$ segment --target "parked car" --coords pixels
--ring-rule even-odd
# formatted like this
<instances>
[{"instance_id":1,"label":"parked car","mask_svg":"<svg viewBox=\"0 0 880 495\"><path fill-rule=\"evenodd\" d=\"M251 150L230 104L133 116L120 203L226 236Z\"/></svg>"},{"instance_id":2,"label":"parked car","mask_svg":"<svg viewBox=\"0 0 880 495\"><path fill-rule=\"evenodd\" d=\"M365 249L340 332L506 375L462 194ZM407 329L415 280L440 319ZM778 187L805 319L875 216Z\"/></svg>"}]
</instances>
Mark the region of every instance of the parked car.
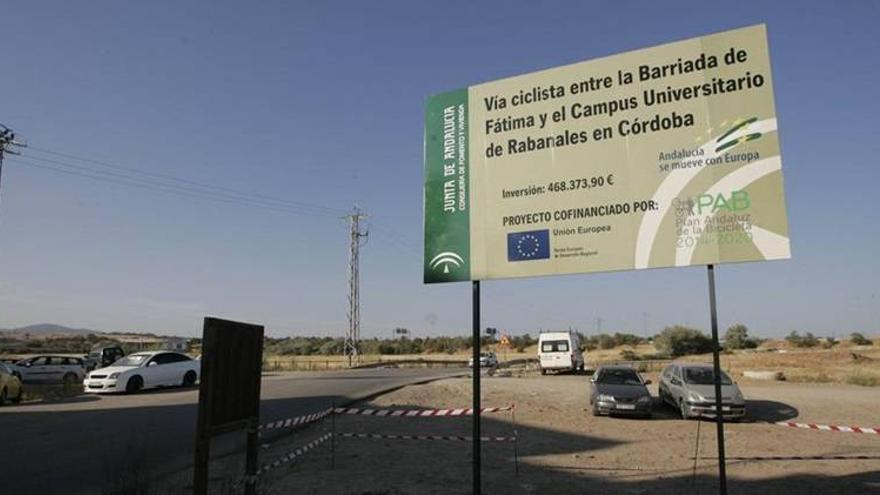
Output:
<instances>
[{"instance_id":1,"label":"parked car","mask_svg":"<svg viewBox=\"0 0 880 495\"><path fill-rule=\"evenodd\" d=\"M19 361L12 366L12 372L24 383L56 383L73 384L81 382L85 375L84 361L80 358L66 356L48 355L41 355Z\"/></svg>"},{"instance_id":2,"label":"parked car","mask_svg":"<svg viewBox=\"0 0 880 495\"><path fill-rule=\"evenodd\" d=\"M176 386L182 386L189 387L195 385L200 371L201 362L180 353L163 351L133 353L117 361L110 366L89 372L84 382L85 392L92 393L119 392L135 393L143 389Z\"/></svg>"},{"instance_id":3,"label":"parked car","mask_svg":"<svg viewBox=\"0 0 880 495\"><path fill-rule=\"evenodd\" d=\"M659 394L662 401L678 409L682 418L686 419L694 417L715 417L714 366L705 364L673 363L664 368L661 374L659 385ZM746 411L745 400L739 388L725 372L721 371L722 414L725 419L740 419L745 417Z\"/></svg>"},{"instance_id":4,"label":"parked car","mask_svg":"<svg viewBox=\"0 0 880 495\"><path fill-rule=\"evenodd\" d=\"M635 370L628 366L602 366L595 371L591 379L590 403L594 417L604 414L631 414L647 416L652 415L652 398L646 386L652 381L643 379Z\"/></svg>"},{"instance_id":5,"label":"parked car","mask_svg":"<svg viewBox=\"0 0 880 495\"><path fill-rule=\"evenodd\" d=\"M498 365L497 355L493 352L481 352L479 362L480 367L494 367ZM471 357L468 362L468 366L472 368L474 365L473 357Z\"/></svg>"},{"instance_id":6,"label":"parked car","mask_svg":"<svg viewBox=\"0 0 880 495\"><path fill-rule=\"evenodd\" d=\"M4 406L8 400L14 403L20 402L23 394L23 388L20 380L13 372L10 365L4 363L0 363L0 406Z\"/></svg>"},{"instance_id":7,"label":"parked car","mask_svg":"<svg viewBox=\"0 0 880 495\"><path fill-rule=\"evenodd\" d=\"M550 371L575 371L584 369L584 357L580 349L580 340L577 334L573 332L548 332L539 334L539 348L538 357L542 375Z\"/></svg>"},{"instance_id":8,"label":"parked car","mask_svg":"<svg viewBox=\"0 0 880 495\"><path fill-rule=\"evenodd\" d=\"M107 367L115 362L125 356L125 351L119 346L114 344L108 345L107 344L94 346L85 358L85 366L87 372L99 368Z\"/></svg>"}]
</instances>

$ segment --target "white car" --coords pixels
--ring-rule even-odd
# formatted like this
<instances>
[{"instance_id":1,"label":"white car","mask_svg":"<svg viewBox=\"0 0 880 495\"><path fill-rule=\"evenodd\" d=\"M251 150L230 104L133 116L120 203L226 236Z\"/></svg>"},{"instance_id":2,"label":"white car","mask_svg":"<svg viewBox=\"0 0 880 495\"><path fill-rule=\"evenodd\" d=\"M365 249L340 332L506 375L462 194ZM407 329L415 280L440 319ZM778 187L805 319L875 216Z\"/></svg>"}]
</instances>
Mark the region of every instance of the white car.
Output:
<instances>
[{"instance_id":1,"label":"white car","mask_svg":"<svg viewBox=\"0 0 880 495\"><path fill-rule=\"evenodd\" d=\"M181 353L164 351L133 353L117 361L108 367L94 370L89 373L84 381L84 390L88 393L99 393L118 392L135 393L143 389L174 386L192 387L198 379L201 363Z\"/></svg>"},{"instance_id":2,"label":"white car","mask_svg":"<svg viewBox=\"0 0 880 495\"><path fill-rule=\"evenodd\" d=\"M67 356L47 355L40 355L20 361L10 367L14 375L18 376L23 383L54 383L75 384L81 382L85 374L84 361L80 358Z\"/></svg>"}]
</instances>

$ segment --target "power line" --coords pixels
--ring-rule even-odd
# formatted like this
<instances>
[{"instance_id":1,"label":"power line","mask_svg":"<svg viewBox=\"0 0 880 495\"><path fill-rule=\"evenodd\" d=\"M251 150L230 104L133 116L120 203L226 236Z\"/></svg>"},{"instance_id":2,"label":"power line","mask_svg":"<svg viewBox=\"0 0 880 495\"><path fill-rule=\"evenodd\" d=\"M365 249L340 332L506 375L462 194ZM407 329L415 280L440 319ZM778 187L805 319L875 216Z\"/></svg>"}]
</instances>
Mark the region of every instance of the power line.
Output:
<instances>
[{"instance_id":1,"label":"power line","mask_svg":"<svg viewBox=\"0 0 880 495\"><path fill-rule=\"evenodd\" d=\"M248 197L288 205L324 211L336 214L348 214L347 210L280 198L260 193L250 192L232 188L193 180L162 173L145 171L137 168L120 165L101 160L78 156L63 152L55 151L39 147L29 147L29 150L60 157L136 174L158 179L177 182L198 188L228 193L238 196ZM29 158L40 159L57 163L64 163L69 166L75 166L65 162L61 162L29 155Z\"/></svg>"},{"instance_id":2,"label":"power line","mask_svg":"<svg viewBox=\"0 0 880 495\"><path fill-rule=\"evenodd\" d=\"M147 179L123 173L119 173L95 169L90 167L72 164L66 162L28 155L24 156L31 160L38 160L43 162L50 163L104 177L105 176L121 179L138 183L145 184L202 195L218 197L229 199L246 201L252 203L263 204L268 206L285 208L292 211L307 213L318 213L329 216L331 212L323 212L306 210L294 203L289 204L282 200L275 200L269 201L251 197L246 195L209 191L205 191L187 186L183 186L176 184L169 184L159 181L151 179Z\"/></svg>"},{"instance_id":3,"label":"power line","mask_svg":"<svg viewBox=\"0 0 880 495\"><path fill-rule=\"evenodd\" d=\"M62 162L54 162L70 169L31 161L36 158L31 156L26 157L18 156L13 163L33 167L78 177L175 195L181 197L193 199L199 199L263 209L299 215L336 218L338 216L327 213L297 209L291 207L217 193L213 193L171 184L166 184L118 174L113 174L84 167L73 166Z\"/></svg>"}]
</instances>

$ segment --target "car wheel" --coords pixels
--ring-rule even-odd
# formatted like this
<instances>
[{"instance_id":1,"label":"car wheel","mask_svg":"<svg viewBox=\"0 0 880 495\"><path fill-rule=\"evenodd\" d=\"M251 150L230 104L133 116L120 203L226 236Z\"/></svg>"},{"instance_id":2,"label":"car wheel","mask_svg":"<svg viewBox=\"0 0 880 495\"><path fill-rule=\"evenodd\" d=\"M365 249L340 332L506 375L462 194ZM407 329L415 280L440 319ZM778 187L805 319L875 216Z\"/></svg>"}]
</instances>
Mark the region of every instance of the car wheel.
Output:
<instances>
[{"instance_id":1,"label":"car wheel","mask_svg":"<svg viewBox=\"0 0 880 495\"><path fill-rule=\"evenodd\" d=\"M8 389L4 388L0 391L0 406L1 406L5 405L7 396L7 390Z\"/></svg>"},{"instance_id":2,"label":"car wheel","mask_svg":"<svg viewBox=\"0 0 880 495\"><path fill-rule=\"evenodd\" d=\"M189 371L184 375L182 383L183 387L191 387L195 384L197 377L196 373L193 371Z\"/></svg>"},{"instance_id":3,"label":"car wheel","mask_svg":"<svg viewBox=\"0 0 880 495\"><path fill-rule=\"evenodd\" d=\"M143 379L139 376L132 376L128 381L125 389L126 393L132 394L136 393L142 389L143 385Z\"/></svg>"},{"instance_id":4,"label":"car wheel","mask_svg":"<svg viewBox=\"0 0 880 495\"><path fill-rule=\"evenodd\" d=\"M18 393L16 397L12 399L13 404L18 404L22 401L23 395L23 388L19 385Z\"/></svg>"},{"instance_id":5,"label":"car wheel","mask_svg":"<svg viewBox=\"0 0 880 495\"><path fill-rule=\"evenodd\" d=\"M679 410L681 417L681 418L686 420L689 419L689 416L685 402L682 400L680 401L679 402Z\"/></svg>"},{"instance_id":6,"label":"car wheel","mask_svg":"<svg viewBox=\"0 0 880 495\"><path fill-rule=\"evenodd\" d=\"M69 372L64 375L62 380L65 386L69 386L75 384L77 380L77 376L75 373Z\"/></svg>"},{"instance_id":7,"label":"car wheel","mask_svg":"<svg viewBox=\"0 0 880 495\"><path fill-rule=\"evenodd\" d=\"M595 416L600 416L601 414L599 410L598 405L597 403L594 403L592 407L592 415Z\"/></svg>"}]
</instances>

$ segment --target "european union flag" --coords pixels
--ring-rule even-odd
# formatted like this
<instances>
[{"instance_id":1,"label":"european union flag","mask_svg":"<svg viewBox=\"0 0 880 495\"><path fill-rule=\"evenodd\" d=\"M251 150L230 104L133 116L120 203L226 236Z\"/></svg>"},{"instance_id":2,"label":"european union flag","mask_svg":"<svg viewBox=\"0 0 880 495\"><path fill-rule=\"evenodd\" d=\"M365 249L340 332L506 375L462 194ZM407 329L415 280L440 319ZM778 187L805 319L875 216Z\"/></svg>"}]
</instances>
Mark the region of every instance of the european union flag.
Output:
<instances>
[{"instance_id":1,"label":"european union flag","mask_svg":"<svg viewBox=\"0 0 880 495\"><path fill-rule=\"evenodd\" d=\"M508 262L544 259L550 259L549 229L542 230L509 233L507 239Z\"/></svg>"}]
</instances>

